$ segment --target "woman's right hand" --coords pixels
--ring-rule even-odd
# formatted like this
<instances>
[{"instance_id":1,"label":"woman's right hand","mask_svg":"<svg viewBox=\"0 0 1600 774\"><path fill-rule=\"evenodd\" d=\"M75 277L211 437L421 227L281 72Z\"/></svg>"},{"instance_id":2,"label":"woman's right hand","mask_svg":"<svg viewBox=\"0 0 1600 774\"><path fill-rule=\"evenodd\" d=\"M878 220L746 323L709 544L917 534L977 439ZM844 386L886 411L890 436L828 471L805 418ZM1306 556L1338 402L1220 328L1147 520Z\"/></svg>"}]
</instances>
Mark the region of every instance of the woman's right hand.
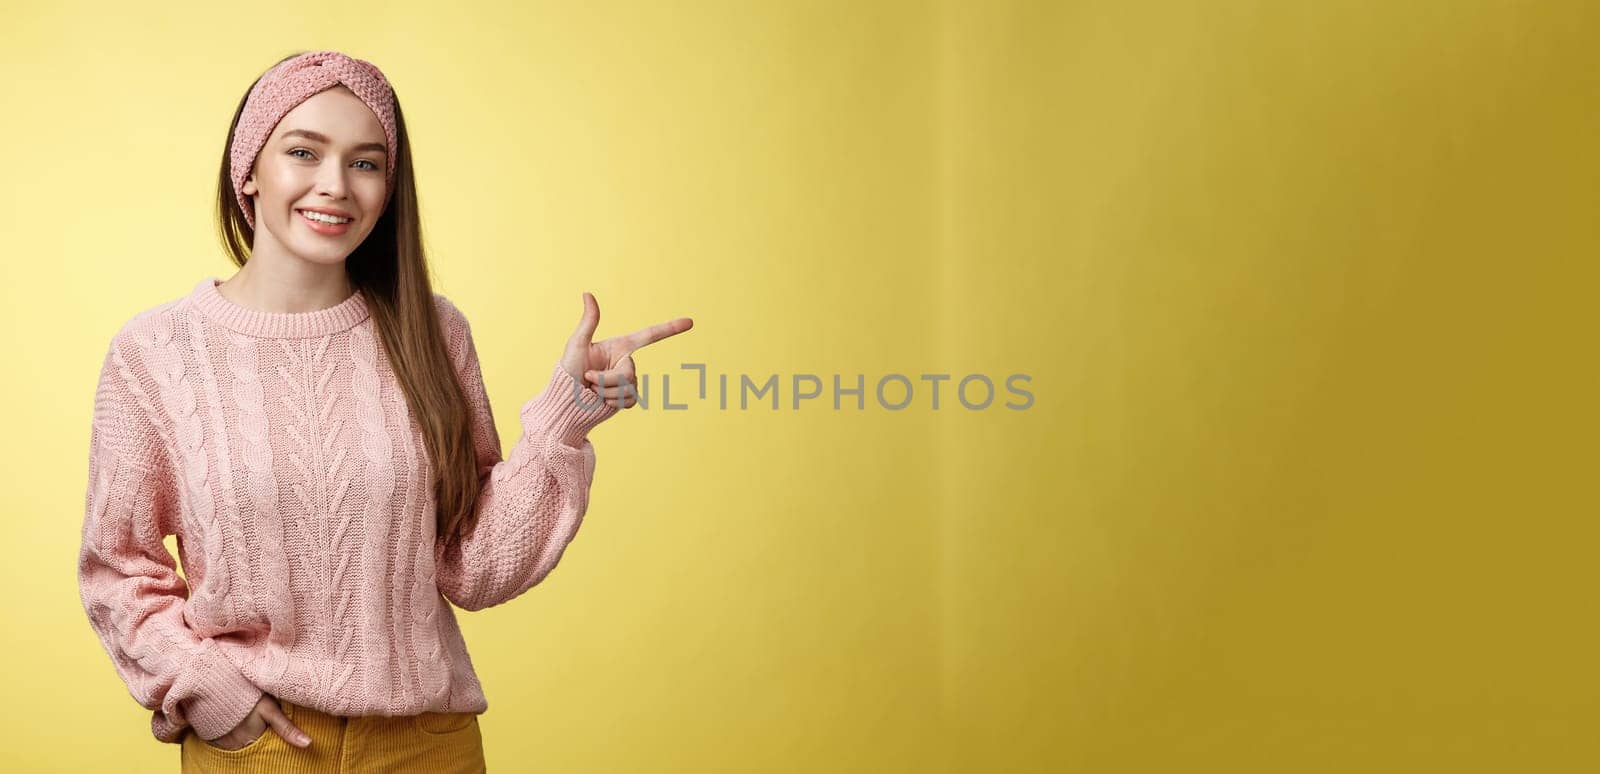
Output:
<instances>
[{"instance_id":1,"label":"woman's right hand","mask_svg":"<svg viewBox=\"0 0 1600 774\"><path fill-rule=\"evenodd\" d=\"M292 723L284 713L273 696L263 693L255 707L236 727L224 735L206 743L225 750L237 750L257 740L270 727L288 742L298 747L307 747L311 742L310 737Z\"/></svg>"}]
</instances>

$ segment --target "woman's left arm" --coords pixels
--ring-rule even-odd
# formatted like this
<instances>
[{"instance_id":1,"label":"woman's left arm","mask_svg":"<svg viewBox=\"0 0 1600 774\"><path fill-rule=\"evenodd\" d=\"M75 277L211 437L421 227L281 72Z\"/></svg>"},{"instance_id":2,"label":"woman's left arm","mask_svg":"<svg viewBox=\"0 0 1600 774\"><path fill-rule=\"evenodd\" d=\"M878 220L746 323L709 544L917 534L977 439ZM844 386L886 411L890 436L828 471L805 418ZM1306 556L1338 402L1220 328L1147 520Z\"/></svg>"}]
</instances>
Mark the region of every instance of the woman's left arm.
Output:
<instances>
[{"instance_id":1,"label":"woman's left arm","mask_svg":"<svg viewBox=\"0 0 1600 774\"><path fill-rule=\"evenodd\" d=\"M451 341L452 357L469 406L481 488L474 513L463 521L461 537L447 546L440 540L435 547L436 583L445 598L461 609L475 611L510 601L541 581L555 566L582 523L595 470L595 449L587 438L589 431L619 411L586 385L579 384L561 364L555 365L543 391L522 405L519 415L522 433L509 455L503 458L468 321L453 304L439 296L445 332Z\"/></svg>"}]
</instances>

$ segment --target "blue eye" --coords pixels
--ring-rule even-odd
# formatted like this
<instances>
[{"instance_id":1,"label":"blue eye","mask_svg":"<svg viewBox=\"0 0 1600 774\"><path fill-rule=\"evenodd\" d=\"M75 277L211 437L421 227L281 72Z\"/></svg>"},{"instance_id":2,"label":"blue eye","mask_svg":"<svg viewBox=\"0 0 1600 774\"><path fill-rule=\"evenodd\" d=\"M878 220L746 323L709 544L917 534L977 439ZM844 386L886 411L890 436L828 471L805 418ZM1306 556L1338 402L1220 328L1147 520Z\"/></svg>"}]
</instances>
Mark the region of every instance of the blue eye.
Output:
<instances>
[{"instance_id":1,"label":"blue eye","mask_svg":"<svg viewBox=\"0 0 1600 774\"><path fill-rule=\"evenodd\" d=\"M305 156L295 156L295 154L303 152L308 154L311 153L308 149L302 148L294 148L287 153L292 156L303 159L309 157ZM369 165L366 171L378 171L379 167L372 161L365 159L361 159L356 163L363 163Z\"/></svg>"}]
</instances>

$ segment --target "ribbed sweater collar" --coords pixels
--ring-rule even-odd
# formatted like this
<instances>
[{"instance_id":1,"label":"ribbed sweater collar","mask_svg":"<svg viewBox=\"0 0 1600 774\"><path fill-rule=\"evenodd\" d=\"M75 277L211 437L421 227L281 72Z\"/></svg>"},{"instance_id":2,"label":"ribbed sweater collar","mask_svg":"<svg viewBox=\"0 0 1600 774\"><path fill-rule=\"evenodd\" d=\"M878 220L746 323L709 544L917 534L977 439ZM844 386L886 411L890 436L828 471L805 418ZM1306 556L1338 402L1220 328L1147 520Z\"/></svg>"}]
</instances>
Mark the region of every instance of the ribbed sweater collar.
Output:
<instances>
[{"instance_id":1,"label":"ribbed sweater collar","mask_svg":"<svg viewBox=\"0 0 1600 774\"><path fill-rule=\"evenodd\" d=\"M350 329L369 317L369 311L362 293L359 289L339 304L319 310L300 313L273 313L254 310L240 305L223 296L218 289L221 279L214 277L207 277L196 285L189 297L194 306L213 321L233 331L263 338L304 338L326 335Z\"/></svg>"}]
</instances>

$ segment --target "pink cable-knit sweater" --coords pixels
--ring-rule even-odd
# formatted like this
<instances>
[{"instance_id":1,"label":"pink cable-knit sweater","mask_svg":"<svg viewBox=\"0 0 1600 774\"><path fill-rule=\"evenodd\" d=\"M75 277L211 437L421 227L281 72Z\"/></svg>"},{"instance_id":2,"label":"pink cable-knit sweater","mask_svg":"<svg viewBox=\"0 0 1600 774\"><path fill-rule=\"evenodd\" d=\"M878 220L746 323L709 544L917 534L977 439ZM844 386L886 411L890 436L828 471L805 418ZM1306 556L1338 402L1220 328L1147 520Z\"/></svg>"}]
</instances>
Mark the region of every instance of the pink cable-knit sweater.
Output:
<instances>
[{"instance_id":1,"label":"pink cable-knit sweater","mask_svg":"<svg viewBox=\"0 0 1600 774\"><path fill-rule=\"evenodd\" d=\"M399 716L425 712L484 712L488 706L451 607L476 610L512 600L543 579L559 561L584 516L596 458L586 433L618 411L556 365L544 390L520 407L521 437L504 459L467 319L446 297L434 294L454 368L469 402L482 493L466 537L446 554L436 543L431 461L359 291L336 306L308 313L263 313L233 303L206 277L188 295L138 313L114 336L104 360L94 404L86 508L78 570L82 603L96 633L133 697L152 712L152 734L162 742L178 742L190 726L203 739L215 739L235 727L265 693L333 714ZM162 540L176 533L186 582Z\"/></svg>"}]
</instances>

